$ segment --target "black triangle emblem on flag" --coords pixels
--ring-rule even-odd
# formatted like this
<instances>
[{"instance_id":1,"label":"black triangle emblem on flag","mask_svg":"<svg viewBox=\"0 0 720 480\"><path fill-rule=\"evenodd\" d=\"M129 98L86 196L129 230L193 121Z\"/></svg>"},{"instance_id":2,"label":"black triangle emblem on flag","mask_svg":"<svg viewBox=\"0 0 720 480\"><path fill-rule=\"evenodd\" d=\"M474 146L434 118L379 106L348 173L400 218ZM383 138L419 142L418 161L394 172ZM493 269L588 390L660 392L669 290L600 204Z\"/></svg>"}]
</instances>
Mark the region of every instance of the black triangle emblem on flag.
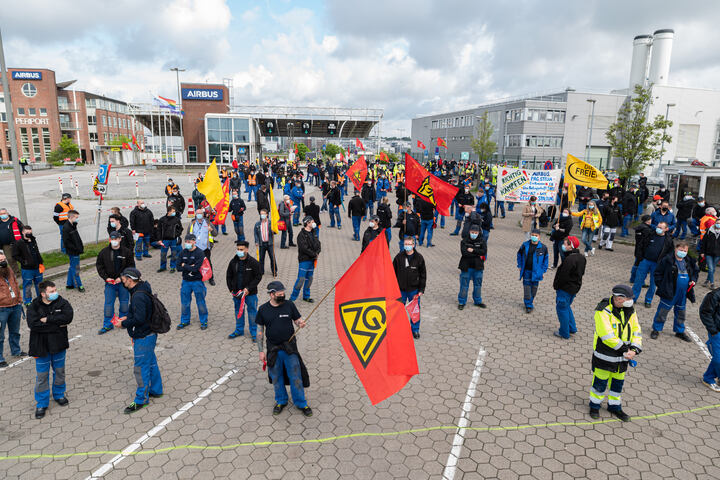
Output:
<instances>
[{"instance_id":1,"label":"black triangle emblem on flag","mask_svg":"<svg viewBox=\"0 0 720 480\"><path fill-rule=\"evenodd\" d=\"M417 193L422 196L423 196L431 203L436 207L436 202L434 198L434 191L430 183L430 176L426 176L419 187Z\"/></svg>"}]
</instances>

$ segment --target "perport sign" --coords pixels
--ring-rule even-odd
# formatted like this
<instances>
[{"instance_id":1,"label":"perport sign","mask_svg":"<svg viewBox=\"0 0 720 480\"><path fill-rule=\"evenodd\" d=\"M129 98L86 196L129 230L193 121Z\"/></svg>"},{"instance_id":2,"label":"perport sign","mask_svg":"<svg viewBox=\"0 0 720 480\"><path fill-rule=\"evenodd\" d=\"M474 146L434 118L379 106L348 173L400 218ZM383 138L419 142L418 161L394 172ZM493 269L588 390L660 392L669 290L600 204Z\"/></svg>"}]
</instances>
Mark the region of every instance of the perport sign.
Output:
<instances>
[{"instance_id":1,"label":"perport sign","mask_svg":"<svg viewBox=\"0 0 720 480\"><path fill-rule=\"evenodd\" d=\"M42 80L42 72L38 71L12 71L12 79L17 80Z\"/></svg>"},{"instance_id":2,"label":"perport sign","mask_svg":"<svg viewBox=\"0 0 720 480\"><path fill-rule=\"evenodd\" d=\"M190 88L182 88L181 95L183 100L200 100L219 101L223 100L223 90L221 89Z\"/></svg>"}]
</instances>

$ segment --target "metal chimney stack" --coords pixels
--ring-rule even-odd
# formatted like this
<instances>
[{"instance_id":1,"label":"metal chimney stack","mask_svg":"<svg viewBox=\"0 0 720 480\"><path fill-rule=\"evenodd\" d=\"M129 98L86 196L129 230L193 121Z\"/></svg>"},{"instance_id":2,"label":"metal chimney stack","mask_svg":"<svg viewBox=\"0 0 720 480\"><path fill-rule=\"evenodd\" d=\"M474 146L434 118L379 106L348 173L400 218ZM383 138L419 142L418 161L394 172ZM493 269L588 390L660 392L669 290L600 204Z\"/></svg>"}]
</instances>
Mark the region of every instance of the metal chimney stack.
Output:
<instances>
[{"instance_id":1,"label":"metal chimney stack","mask_svg":"<svg viewBox=\"0 0 720 480\"><path fill-rule=\"evenodd\" d=\"M630 75L629 90L630 94L634 91L635 85L639 85L644 86L647 78L648 61L649 61L653 39L651 35L639 35L634 38L632 59Z\"/></svg>"},{"instance_id":2,"label":"metal chimney stack","mask_svg":"<svg viewBox=\"0 0 720 480\"><path fill-rule=\"evenodd\" d=\"M661 29L653 33L651 58L648 79L651 84L658 85L667 85L668 82L674 33L674 29Z\"/></svg>"}]
</instances>

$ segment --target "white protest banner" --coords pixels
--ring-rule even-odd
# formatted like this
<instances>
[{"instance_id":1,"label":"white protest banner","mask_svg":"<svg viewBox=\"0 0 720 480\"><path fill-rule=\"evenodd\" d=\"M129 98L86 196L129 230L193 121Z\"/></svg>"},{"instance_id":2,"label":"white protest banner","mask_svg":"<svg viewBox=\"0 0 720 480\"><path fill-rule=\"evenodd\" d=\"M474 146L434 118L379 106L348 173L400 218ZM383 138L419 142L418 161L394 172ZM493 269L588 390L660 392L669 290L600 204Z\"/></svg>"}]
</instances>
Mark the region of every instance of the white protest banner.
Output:
<instances>
[{"instance_id":1,"label":"white protest banner","mask_svg":"<svg viewBox=\"0 0 720 480\"><path fill-rule=\"evenodd\" d=\"M496 199L500 201L519 202L527 202L531 196L536 196L538 204L551 204L555 203L561 174L561 169L547 170L537 170L519 169L504 167L498 173L497 182Z\"/></svg>"}]
</instances>

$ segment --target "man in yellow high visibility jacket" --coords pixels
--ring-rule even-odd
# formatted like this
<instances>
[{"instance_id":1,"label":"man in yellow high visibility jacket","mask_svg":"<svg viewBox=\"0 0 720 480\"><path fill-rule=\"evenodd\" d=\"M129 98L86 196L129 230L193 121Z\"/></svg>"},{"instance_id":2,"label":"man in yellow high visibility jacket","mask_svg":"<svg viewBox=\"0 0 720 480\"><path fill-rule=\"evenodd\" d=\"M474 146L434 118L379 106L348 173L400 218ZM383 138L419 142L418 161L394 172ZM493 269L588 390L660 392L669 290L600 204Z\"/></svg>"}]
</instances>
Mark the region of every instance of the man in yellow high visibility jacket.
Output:
<instances>
[{"instance_id":1,"label":"man in yellow high visibility jacket","mask_svg":"<svg viewBox=\"0 0 720 480\"><path fill-rule=\"evenodd\" d=\"M630 416L623 412L621 405L621 394L629 362L642 351L642 338L640 325L633 304L633 291L628 285L616 285L612 290L612 297L601 300L595 310L595 323L594 350L592 360L592 368L594 375L590 396L590 416L594 419L599 418L599 411L605 396L605 392L609 386L608 399L608 411L624 422L630 421Z\"/></svg>"}]
</instances>

